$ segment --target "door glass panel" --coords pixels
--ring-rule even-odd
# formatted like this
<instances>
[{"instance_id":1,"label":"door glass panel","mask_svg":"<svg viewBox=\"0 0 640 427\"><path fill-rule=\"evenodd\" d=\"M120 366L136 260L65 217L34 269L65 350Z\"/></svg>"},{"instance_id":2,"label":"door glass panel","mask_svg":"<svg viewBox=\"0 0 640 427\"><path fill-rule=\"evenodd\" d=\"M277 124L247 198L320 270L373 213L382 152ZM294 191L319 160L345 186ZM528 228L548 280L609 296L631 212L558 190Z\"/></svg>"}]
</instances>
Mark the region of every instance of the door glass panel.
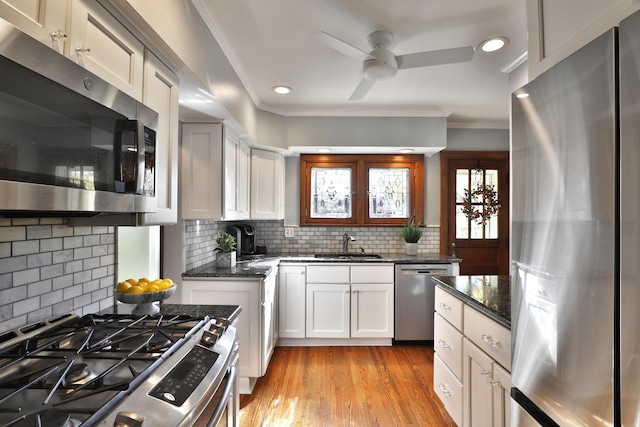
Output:
<instances>
[{"instance_id":1,"label":"door glass panel","mask_svg":"<svg viewBox=\"0 0 640 427\"><path fill-rule=\"evenodd\" d=\"M464 213L463 212L463 208L460 204L456 208L456 239L469 239L469 222Z\"/></svg>"},{"instance_id":2,"label":"door glass panel","mask_svg":"<svg viewBox=\"0 0 640 427\"><path fill-rule=\"evenodd\" d=\"M456 203L462 203L464 194L464 190L469 188L469 169L458 169L456 172Z\"/></svg>"},{"instance_id":3,"label":"door glass panel","mask_svg":"<svg viewBox=\"0 0 640 427\"><path fill-rule=\"evenodd\" d=\"M498 239L498 214L492 214L482 225L482 217L486 210L485 201L485 197L481 194L473 194L473 192L484 186L492 189L495 193L496 200L499 200L498 184L498 170L494 169L456 169L456 239ZM469 192L471 192L470 200L465 201L470 204L472 210L477 214L477 218L469 218L464 212L464 208L465 198L469 198Z\"/></svg>"},{"instance_id":4,"label":"door glass panel","mask_svg":"<svg viewBox=\"0 0 640 427\"><path fill-rule=\"evenodd\" d=\"M409 179L410 173L409 168L369 168L369 218L408 218L410 209L410 190Z\"/></svg>"},{"instance_id":5,"label":"door glass panel","mask_svg":"<svg viewBox=\"0 0 640 427\"><path fill-rule=\"evenodd\" d=\"M323 168L311 167L310 218L352 218L352 202L351 198L352 192L352 168Z\"/></svg>"}]
</instances>

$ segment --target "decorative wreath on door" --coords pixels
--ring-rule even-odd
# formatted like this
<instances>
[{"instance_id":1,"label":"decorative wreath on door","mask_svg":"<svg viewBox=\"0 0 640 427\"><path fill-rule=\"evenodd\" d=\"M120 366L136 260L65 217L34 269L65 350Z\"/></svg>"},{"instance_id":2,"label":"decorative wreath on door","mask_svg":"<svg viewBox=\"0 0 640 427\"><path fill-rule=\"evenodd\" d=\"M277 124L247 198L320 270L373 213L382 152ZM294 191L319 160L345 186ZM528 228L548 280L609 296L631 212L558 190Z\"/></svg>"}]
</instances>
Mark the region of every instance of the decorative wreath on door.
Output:
<instances>
[{"instance_id":1,"label":"decorative wreath on door","mask_svg":"<svg viewBox=\"0 0 640 427\"><path fill-rule=\"evenodd\" d=\"M493 184L479 184L472 190L464 189L464 195L462 203L463 208L463 212L467 218L473 221L475 220L478 225L485 226L491 217L498 214L501 207ZM473 199L480 199L482 204L473 204Z\"/></svg>"}]
</instances>

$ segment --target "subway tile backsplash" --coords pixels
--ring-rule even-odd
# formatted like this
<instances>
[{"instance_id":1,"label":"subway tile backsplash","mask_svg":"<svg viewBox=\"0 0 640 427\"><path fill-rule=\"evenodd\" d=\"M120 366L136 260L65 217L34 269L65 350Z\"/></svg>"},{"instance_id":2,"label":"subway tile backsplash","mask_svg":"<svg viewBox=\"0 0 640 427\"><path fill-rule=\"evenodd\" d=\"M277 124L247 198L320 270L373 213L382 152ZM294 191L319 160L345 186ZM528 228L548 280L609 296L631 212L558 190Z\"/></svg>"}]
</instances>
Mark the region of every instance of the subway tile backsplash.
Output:
<instances>
[{"instance_id":1,"label":"subway tile backsplash","mask_svg":"<svg viewBox=\"0 0 640 427\"><path fill-rule=\"evenodd\" d=\"M33 219L0 219L0 332L66 313L82 315L99 311L112 306L116 269L115 244L116 236L115 227L97 226L67 226L64 220L55 218L37 218ZM342 236L345 231L357 239L349 245L353 252L362 247L366 252L400 254L404 253L404 243L399 235L399 227L293 227L294 237L286 237L283 221L261 221L247 221L256 228L257 244L266 246L269 254L289 254L323 252L340 252L342 248ZM216 221L184 221L185 233L185 265L187 270L215 261L215 239L218 231L225 229L228 223ZM428 227L419 244L419 253L439 253L439 227Z\"/></svg>"},{"instance_id":2,"label":"subway tile backsplash","mask_svg":"<svg viewBox=\"0 0 640 427\"><path fill-rule=\"evenodd\" d=\"M294 237L285 237L285 227L282 220L261 221L243 221L254 226L256 230L256 245L266 245L268 253L275 254L286 254L313 253L320 252L329 253L342 251L342 237L345 231L357 240L349 243L351 251L359 251L362 247L366 252L377 253L400 254L405 253L405 245L400 235L400 227L293 227ZM214 260L215 238L219 230L225 230L227 222L195 220L185 221L185 253L187 270L206 264ZM419 242L419 253L439 253L440 228L431 226L427 228L422 238Z\"/></svg>"},{"instance_id":3,"label":"subway tile backsplash","mask_svg":"<svg viewBox=\"0 0 640 427\"><path fill-rule=\"evenodd\" d=\"M54 316L69 313L82 315L99 311L113 305L113 289L115 277L115 228L104 226L67 226L63 219L53 218L29 219L0 219L0 331L5 331Z\"/></svg>"}]
</instances>

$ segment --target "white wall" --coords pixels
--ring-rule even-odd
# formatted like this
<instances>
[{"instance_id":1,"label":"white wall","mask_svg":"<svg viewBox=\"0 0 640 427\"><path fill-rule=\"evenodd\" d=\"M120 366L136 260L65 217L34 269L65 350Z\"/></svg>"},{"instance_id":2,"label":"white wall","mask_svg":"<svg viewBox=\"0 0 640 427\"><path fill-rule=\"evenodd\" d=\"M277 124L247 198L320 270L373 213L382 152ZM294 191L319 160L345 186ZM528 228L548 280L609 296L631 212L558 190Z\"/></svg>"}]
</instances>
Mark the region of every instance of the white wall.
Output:
<instances>
[{"instance_id":1,"label":"white wall","mask_svg":"<svg viewBox=\"0 0 640 427\"><path fill-rule=\"evenodd\" d=\"M119 282L131 278L138 279L144 277L153 280L160 277L160 226L149 226L147 227L117 227L117 275L116 280Z\"/></svg>"}]
</instances>

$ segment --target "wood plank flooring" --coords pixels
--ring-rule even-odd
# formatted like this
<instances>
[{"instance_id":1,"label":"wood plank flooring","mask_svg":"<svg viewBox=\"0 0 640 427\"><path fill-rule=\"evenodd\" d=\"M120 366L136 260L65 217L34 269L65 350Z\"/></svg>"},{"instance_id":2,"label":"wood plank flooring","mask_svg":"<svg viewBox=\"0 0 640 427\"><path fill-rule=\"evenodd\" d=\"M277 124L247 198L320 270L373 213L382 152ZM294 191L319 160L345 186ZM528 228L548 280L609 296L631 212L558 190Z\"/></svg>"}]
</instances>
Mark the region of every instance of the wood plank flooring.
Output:
<instances>
[{"instance_id":1,"label":"wood plank flooring","mask_svg":"<svg viewBox=\"0 0 640 427\"><path fill-rule=\"evenodd\" d=\"M252 395L241 395L241 408L240 427L329 426L411 426L456 427L433 390L433 347L407 345L387 347L276 347L266 375L258 380Z\"/></svg>"}]
</instances>

